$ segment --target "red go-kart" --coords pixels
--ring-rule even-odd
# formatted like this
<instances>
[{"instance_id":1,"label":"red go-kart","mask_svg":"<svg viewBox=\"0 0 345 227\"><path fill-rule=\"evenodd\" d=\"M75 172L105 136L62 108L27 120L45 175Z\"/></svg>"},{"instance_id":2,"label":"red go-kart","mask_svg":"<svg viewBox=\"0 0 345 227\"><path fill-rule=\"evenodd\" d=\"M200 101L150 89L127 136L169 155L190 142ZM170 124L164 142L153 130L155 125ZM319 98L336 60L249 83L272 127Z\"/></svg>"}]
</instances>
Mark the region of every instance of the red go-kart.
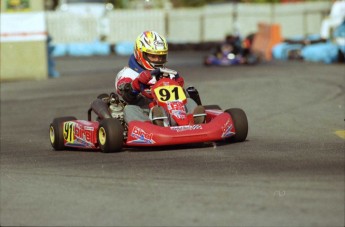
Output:
<instances>
[{"instance_id":1,"label":"red go-kart","mask_svg":"<svg viewBox=\"0 0 345 227\"><path fill-rule=\"evenodd\" d=\"M55 118L50 125L50 140L52 147L56 150L65 150L69 148L74 148L100 150L103 152L119 152L125 147L138 147L161 146L221 141L230 142L240 142L245 141L248 131L248 123L246 115L242 109L236 108L228 109L224 111L217 105L204 105L205 109L205 113L200 114L189 114L186 110L187 96L193 99L201 106L200 96L194 87L190 87L185 90L173 79L162 77L150 89L153 99L152 106L158 105L164 109L165 113L164 122L164 126L160 126L156 125L151 122L133 121L127 124L124 120L123 111L126 103L119 99L117 95L113 93L109 95L103 94L93 101L88 111L88 120L79 120L74 117L65 117ZM199 124L194 123L195 117L204 117L203 123ZM92 112L98 117L94 120L91 119Z\"/></svg>"}]
</instances>

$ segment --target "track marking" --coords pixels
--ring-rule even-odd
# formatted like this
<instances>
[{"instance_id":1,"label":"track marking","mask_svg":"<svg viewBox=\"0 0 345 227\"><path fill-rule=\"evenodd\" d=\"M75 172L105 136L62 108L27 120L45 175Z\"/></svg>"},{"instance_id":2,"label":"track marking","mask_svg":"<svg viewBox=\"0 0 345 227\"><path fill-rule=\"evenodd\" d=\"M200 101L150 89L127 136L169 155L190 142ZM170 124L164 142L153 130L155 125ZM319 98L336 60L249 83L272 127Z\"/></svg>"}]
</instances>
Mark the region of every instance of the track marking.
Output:
<instances>
[{"instance_id":1,"label":"track marking","mask_svg":"<svg viewBox=\"0 0 345 227\"><path fill-rule=\"evenodd\" d=\"M340 138L345 139L345 130L337 130L339 131L335 131L335 134L340 137Z\"/></svg>"}]
</instances>

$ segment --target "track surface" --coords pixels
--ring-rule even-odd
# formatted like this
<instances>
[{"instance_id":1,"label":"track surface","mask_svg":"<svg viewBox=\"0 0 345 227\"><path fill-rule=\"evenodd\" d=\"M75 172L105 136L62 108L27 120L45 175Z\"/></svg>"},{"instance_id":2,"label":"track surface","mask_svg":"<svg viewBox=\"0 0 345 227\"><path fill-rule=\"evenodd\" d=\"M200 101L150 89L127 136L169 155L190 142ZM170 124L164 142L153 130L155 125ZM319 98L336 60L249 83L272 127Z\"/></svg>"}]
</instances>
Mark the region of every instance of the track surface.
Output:
<instances>
[{"instance_id":1,"label":"track surface","mask_svg":"<svg viewBox=\"0 0 345 227\"><path fill-rule=\"evenodd\" d=\"M252 67L205 68L201 65L202 57L199 53L186 53L176 52L169 55L169 66L179 71L185 78L187 85L195 85L199 90L204 104L218 104L223 108L237 107L245 109L249 122L249 134L246 142L235 144L212 144L177 147L163 150L158 149L134 150L108 154L86 151L52 151L48 135L49 124L54 117L72 115L86 120L89 103L99 94L112 92L115 74L127 61L125 57L57 58L57 69L63 75L59 78L42 81L26 81L1 84L1 206L0 225L59 226L344 226L344 139L337 135L335 131L344 130L345 91L344 86L344 65L329 65L299 62L281 62L267 63Z\"/></svg>"}]
</instances>

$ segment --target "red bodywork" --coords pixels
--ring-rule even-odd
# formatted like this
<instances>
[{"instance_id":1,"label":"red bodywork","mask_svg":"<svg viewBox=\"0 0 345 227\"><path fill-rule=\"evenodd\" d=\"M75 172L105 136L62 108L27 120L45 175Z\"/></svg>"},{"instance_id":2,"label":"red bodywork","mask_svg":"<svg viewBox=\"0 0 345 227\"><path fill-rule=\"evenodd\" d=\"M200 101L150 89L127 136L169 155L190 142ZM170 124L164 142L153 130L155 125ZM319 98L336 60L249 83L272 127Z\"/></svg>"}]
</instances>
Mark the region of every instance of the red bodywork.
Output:
<instances>
[{"instance_id":1,"label":"red bodywork","mask_svg":"<svg viewBox=\"0 0 345 227\"><path fill-rule=\"evenodd\" d=\"M235 135L236 131L231 117L229 114L219 110L206 110L206 123L202 124L166 127L157 126L147 122L134 121L129 123L128 128L128 136L124 144L128 146L160 146L207 142L218 141ZM97 138L99 124L97 121L75 120L73 121L69 121L64 124L64 142L66 147L74 147L86 149L99 149Z\"/></svg>"},{"instance_id":2,"label":"red bodywork","mask_svg":"<svg viewBox=\"0 0 345 227\"><path fill-rule=\"evenodd\" d=\"M69 147L73 147L91 149L98 149L97 135L99 126L99 122L95 121L78 120L75 120L71 121L64 122L63 129L64 145Z\"/></svg>"},{"instance_id":3,"label":"red bodywork","mask_svg":"<svg viewBox=\"0 0 345 227\"><path fill-rule=\"evenodd\" d=\"M193 143L197 143L214 141L218 141L231 136L235 134L235 129L231 118L229 114L221 112L216 116L212 116L211 113L206 115L212 120L207 123L203 124L187 125L182 126L164 127L157 126L149 123L136 121L129 124L128 132L128 136L126 144L129 146L156 146L171 145Z\"/></svg>"}]
</instances>

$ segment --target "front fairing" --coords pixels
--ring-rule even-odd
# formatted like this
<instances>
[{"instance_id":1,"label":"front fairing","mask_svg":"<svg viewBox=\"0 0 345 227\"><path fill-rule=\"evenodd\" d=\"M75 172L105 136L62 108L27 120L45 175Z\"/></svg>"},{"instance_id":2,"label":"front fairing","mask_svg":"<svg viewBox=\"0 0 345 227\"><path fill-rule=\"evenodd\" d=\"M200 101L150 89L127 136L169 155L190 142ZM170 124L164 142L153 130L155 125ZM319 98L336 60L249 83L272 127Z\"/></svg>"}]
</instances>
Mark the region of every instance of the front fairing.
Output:
<instances>
[{"instance_id":1,"label":"front fairing","mask_svg":"<svg viewBox=\"0 0 345 227\"><path fill-rule=\"evenodd\" d=\"M187 112L185 107L187 100L185 92L183 88L175 81L171 79L167 78L163 78L157 82L153 87L152 85L151 92L153 97L158 106L162 106L165 110L172 118L178 125L187 125L191 123L191 117Z\"/></svg>"}]
</instances>

